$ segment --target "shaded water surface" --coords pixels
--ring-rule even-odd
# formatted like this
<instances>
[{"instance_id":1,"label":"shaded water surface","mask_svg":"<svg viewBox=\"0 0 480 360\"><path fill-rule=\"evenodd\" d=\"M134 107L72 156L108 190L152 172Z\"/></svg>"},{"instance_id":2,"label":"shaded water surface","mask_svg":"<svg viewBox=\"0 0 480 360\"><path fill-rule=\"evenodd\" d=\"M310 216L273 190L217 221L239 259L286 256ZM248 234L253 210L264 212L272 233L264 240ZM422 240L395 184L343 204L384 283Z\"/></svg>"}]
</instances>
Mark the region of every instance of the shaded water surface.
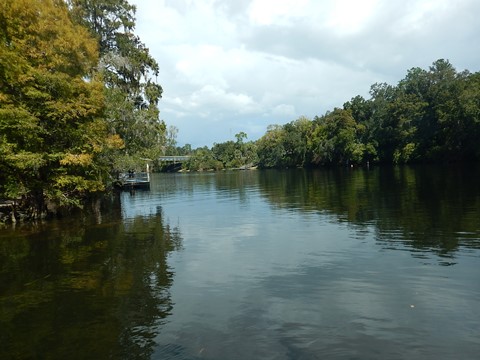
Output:
<instances>
[{"instance_id":1,"label":"shaded water surface","mask_svg":"<svg viewBox=\"0 0 480 360\"><path fill-rule=\"evenodd\" d=\"M374 169L255 171L190 174L153 174L151 191L121 194L120 203L93 217L82 216L36 225L0 229L0 359L17 359L478 359L480 350L480 171L476 168L403 168Z\"/></svg>"}]
</instances>

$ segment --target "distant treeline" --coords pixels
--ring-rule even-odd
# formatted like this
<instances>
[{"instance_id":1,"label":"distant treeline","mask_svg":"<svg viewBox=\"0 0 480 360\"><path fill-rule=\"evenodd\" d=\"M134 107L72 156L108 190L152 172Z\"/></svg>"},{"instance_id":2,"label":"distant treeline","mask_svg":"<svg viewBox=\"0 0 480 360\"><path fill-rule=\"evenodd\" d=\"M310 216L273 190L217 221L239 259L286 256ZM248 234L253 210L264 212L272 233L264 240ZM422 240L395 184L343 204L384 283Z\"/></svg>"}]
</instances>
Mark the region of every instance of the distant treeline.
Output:
<instances>
[{"instance_id":1,"label":"distant treeline","mask_svg":"<svg viewBox=\"0 0 480 360\"><path fill-rule=\"evenodd\" d=\"M368 100L359 95L345 103L342 108L337 108L313 119L302 117L284 125L271 125L263 136L255 142L245 142L247 135L242 133L236 135L237 140L213 145L211 149L204 147L191 152L192 158L184 167L189 170L235 168L256 165L262 168L315 167L326 165L335 165L377 163L393 164L427 162L447 163L480 160L480 73L458 72L449 61L440 59L434 62L428 70L413 67L396 86L383 83L372 84ZM176 150L185 154L191 150L188 146Z\"/></svg>"}]
</instances>

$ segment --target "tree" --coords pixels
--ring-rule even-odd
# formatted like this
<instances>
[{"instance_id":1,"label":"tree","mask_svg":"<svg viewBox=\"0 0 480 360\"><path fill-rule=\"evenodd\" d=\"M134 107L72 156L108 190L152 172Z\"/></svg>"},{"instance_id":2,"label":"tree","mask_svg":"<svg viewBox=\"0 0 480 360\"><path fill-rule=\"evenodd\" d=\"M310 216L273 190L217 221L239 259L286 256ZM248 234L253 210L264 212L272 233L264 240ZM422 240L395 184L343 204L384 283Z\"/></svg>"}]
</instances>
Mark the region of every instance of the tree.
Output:
<instances>
[{"instance_id":1,"label":"tree","mask_svg":"<svg viewBox=\"0 0 480 360\"><path fill-rule=\"evenodd\" d=\"M364 149L363 156L363 160L369 162L373 162L378 160L378 142L375 138L373 132L374 127L373 123L374 117L373 119L374 108L372 100L366 100L361 96L358 95L344 104L343 109L351 112L352 116L357 124L357 140L362 144Z\"/></svg>"},{"instance_id":2,"label":"tree","mask_svg":"<svg viewBox=\"0 0 480 360\"><path fill-rule=\"evenodd\" d=\"M408 160L415 160L420 159L432 161L456 161L475 157L475 146L471 146L475 141L472 137L476 132L474 107L468 106L470 110L466 112L465 103L474 104L471 100L470 95L476 94L470 86L471 73L465 72L458 73L448 61L441 59L434 62L428 71L417 68L409 70L405 79L401 80L398 86L399 90L399 96L395 104L403 107L403 119L407 120L409 126L405 126L405 121L401 124L406 131L402 134L404 139L409 137L410 141L404 141L413 151L414 156Z\"/></svg>"},{"instance_id":3,"label":"tree","mask_svg":"<svg viewBox=\"0 0 480 360\"><path fill-rule=\"evenodd\" d=\"M190 155L192 152L192 148L191 144L188 144L188 143L181 147L177 147L177 151L178 155Z\"/></svg>"},{"instance_id":4,"label":"tree","mask_svg":"<svg viewBox=\"0 0 480 360\"><path fill-rule=\"evenodd\" d=\"M236 151L237 147L235 142L230 140L223 143L215 143L212 148L212 154L214 158L218 161L222 163L223 168L228 168L235 167Z\"/></svg>"},{"instance_id":5,"label":"tree","mask_svg":"<svg viewBox=\"0 0 480 360\"><path fill-rule=\"evenodd\" d=\"M365 147L358 139L357 133L363 130L363 126L359 126L355 121L350 111L337 108L333 111L321 117L315 117L314 121L316 126L313 131L312 139L313 149L313 162L316 164L347 164L351 162L359 163L363 160Z\"/></svg>"},{"instance_id":6,"label":"tree","mask_svg":"<svg viewBox=\"0 0 480 360\"><path fill-rule=\"evenodd\" d=\"M372 116L372 105L370 100L365 100L362 96L358 95L343 105L344 110L350 110L353 117L357 123L368 124Z\"/></svg>"},{"instance_id":7,"label":"tree","mask_svg":"<svg viewBox=\"0 0 480 360\"><path fill-rule=\"evenodd\" d=\"M252 166L254 164L258 161L256 154L256 148L254 142L245 142L243 141L249 137L245 132L240 132L234 135L237 140L234 146L234 152L232 162L230 167L237 168L248 166Z\"/></svg>"},{"instance_id":8,"label":"tree","mask_svg":"<svg viewBox=\"0 0 480 360\"><path fill-rule=\"evenodd\" d=\"M164 151L165 155L178 155L177 152L177 142L178 128L172 125L167 128L166 135L165 146Z\"/></svg>"},{"instance_id":9,"label":"tree","mask_svg":"<svg viewBox=\"0 0 480 360\"><path fill-rule=\"evenodd\" d=\"M286 124L282 127L285 131L284 146L286 152L285 156L285 160L289 167L302 167L308 165L307 153L311 144L312 121L303 116L292 122Z\"/></svg>"},{"instance_id":10,"label":"tree","mask_svg":"<svg viewBox=\"0 0 480 360\"><path fill-rule=\"evenodd\" d=\"M398 134L398 121L391 113L391 103L396 100L397 92L396 87L385 83L377 83L372 85L370 90L371 100L371 118L368 124L369 142L376 145L376 151L379 161L384 162L392 162L393 155L398 146L399 137Z\"/></svg>"},{"instance_id":11,"label":"tree","mask_svg":"<svg viewBox=\"0 0 480 360\"><path fill-rule=\"evenodd\" d=\"M211 150L214 158L221 163L223 168L229 169L234 168L238 168L255 165L258 161L255 143L251 142L244 142L248 137L245 132L240 132L235 135L236 140L235 142L231 140L223 143L215 143Z\"/></svg>"},{"instance_id":12,"label":"tree","mask_svg":"<svg viewBox=\"0 0 480 360\"><path fill-rule=\"evenodd\" d=\"M222 163L214 158L212 151L208 147L204 146L206 147L196 149L191 156L191 158L186 162L185 167L186 169L195 171L214 170L219 170L223 168Z\"/></svg>"},{"instance_id":13,"label":"tree","mask_svg":"<svg viewBox=\"0 0 480 360\"><path fill-rule=\"evenodd\" d=\"M284 162L284 156L286 152L284 146L284 142L285 130L279 125L269 125L266 134L261 137L257 142L257 147L259 162L259 166L263 168L268 168L281 167L285 166Z\"/></svg>"},{"instance_id":14,"label":"tree","mask_svg":"<svg viewBox=\"0 0 480 360\"><path fill-rule=\"evenodd\" d=\"M158 77L159 67L155 59L150 55L149 50L133 32L135 28L135 6L130 4L125 0L68 0L73 18L79 23L89 28L92 35L97 39L100 55L99 68L106 85L105 97L106 101L106 115L112 134L117 134L125 141L124 154L155 159L162 154L167 141L165 123L159 119L158 103L164 89L152 79Z\"/></svg>"},{"instance_id":15,"label":"tree","mask_svg":"<svg viewBox=\"0 0 480 360\"><path fill-rule=\"evenodd\" d=\"M434 130L433 143L429 150L428 155L432 159L437 160L441 158L446 159L461 159L463 156L463 138L465 134L465 126L460 101L465 85L465 74L458 74L453 66L446 60L440 59L433 63L428 74L429 84L430 86L428 91L430 106L430 113L435 125Z\"/></svg>"},{"instance_id":16,"label":"tree","mask_svg":"<svg viewBox=\"0 0 480 360\"><path fill-rule=\"evenodd\" d=\"M236 134L235 133L235 137L237 140L237 144L243 144L245 138L246 140L248 137L246 133L242 131L243 132L240 132Z\"/></svg>"},{"instance_id":17,"label":"tree","mask_svg":"<svg viewBox=\"0 0 480 360\"><path fill-rule=\"evenodd\" d=\"M243 145L243 166L255 166L258 164L259 160L257 150L257 146L256 142L252 141L249 141Z\"/></svg>"},{"instance_id":18,"label":"tree","mask_svg":"<svg viewBox=\"0 0 480 360\"><path fill-rule=\"evenodd\" d=\"M466 75L465 86L459 98L463 122L463 130L462 145L467 159L480 159L480 147L478 141L480 137L480 73Z\"/></svg>"},{"instance_id":19,"label":"tree","mask_svg":"<svg viewBox=\"0 0 480 360\"><path fill-rule=\"evenodd\" d=\"M108 136L106 124L102 119L103 111L103 85L94 72L98 59L96 43L84 28L71 22L67 8L63 2L52 0L19 0L0 3L0 160L1 185L0 192L7 197L17 199L21 196L25 203L30 205L31 217L38 217L45 213L46 200L63 205L79 205L82 197L89 193L104 190L104 178L107 167L105 161L108 152L123 145L121 140L115 135Z\"/></svg>"}]
</instances>

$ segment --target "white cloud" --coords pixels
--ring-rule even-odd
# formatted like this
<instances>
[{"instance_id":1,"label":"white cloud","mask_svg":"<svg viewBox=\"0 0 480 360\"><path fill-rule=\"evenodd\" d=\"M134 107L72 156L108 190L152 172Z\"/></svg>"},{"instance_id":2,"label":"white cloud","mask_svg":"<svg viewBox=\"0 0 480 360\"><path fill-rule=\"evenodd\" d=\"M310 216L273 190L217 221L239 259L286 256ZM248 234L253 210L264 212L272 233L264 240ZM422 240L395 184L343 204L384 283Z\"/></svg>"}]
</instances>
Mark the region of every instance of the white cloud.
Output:
<instances>
[{"instance_id":1,"label":"white cloud","mask_svg":"<svg viewBox=\"0 0 480 360\"><path fill-rule=\"evenodd\" d=\"M193 93L190 98L192 103L193 103L197 106L205 105L214 107L217 109L227 110L232 112L247 113L254 111L257 105L255 103L252 98L245 94L228 92L224 89L210 85L206 85L199 90Z\"/></svg>"},{"instance_id":2,"label":"white cloud","mask_svg":"<svg viewBox=\"0 0 480 360\"><path fill-rule=\"evenodd\" d=\"M406 11L396 24L399 30L406 33L411 32L421 32L430 27L438 20L442 21L442 18L448 17L448 10L455 4L448 0L425 0L406 3Z\"/></svg>"},{"instance_id":3,"label":"white cloud","mask_svg":"<svg viewBox=\"0 0 480 360\"><path fill-rule=\"evenodd\" d=\"M182 0L131 0L137 7L137 33L160 64L160 74L158 80L164 89L164 99L160 103L161 117L169 124L179 127L178 143L190 143L194 146L210 145L229 139L239 131L246 131L251 140L262 136L269 124L293 121L300 115L313 117L342 104L357 94L367 96L370 85L376 82L396 83L414 66L427 67L438 58L448 58L458 70L479 71L480 53L474 46L480 33L480 26L475 15L480 13L480 2L473 0L270 0L204 1Z\"/></svg>"},{"instance_id":4,"label":"white cloud","mask_svg":"<svg viewBox=\"0 0 480 360\"><path fill-rule=\"evenodd\" d=\"M331 3L334 5L328 15L326 23L328 28L333 32L339 35L350 35L358 32L364 28L372 16L373 16L378 5L379 0L365 0L361 1L355 0L337 0Z\"/></svg>"},{"instance_id":5,"label":"white cloud","mask_svg":"<svg viewBox=\"0 0 480 360\"><path fill-rule=\"evenodd\" d=\"M294 117L296 112L295 113L295 108L293 105L281 104L276 106L275 106L272 112L273 115L281 116Z\"/></svg>"},{"instance_id":6,"label":"white cloud","mask_svg":"<svg viewBox=\"0 0 480 360\"><path fill-rule=\"evenodd\" d=\"M248 11L250 20L255 24L264 25L269 25L275 22L281 22L286 19L294 17L301 16L304 12L305 8L309 1L307 0L253 0L251 3Z\"/></svg>"}]
</instances>

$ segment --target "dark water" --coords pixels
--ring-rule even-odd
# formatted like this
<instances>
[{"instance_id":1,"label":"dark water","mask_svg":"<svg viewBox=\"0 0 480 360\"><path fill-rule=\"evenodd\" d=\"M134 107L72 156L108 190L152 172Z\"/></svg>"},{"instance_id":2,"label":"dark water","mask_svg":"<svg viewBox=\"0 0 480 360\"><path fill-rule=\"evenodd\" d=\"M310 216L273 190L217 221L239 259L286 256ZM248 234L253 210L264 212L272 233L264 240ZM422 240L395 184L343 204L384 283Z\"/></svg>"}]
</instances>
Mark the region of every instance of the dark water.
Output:
<instances>
[{"instance_id":1,"label":"dark water","mask_svg":"<svg viewBox=\"0 0 480 360\"><path fill-rule=\"evenodd\" d=\"M114 202L100 214L0 230L0 359L480 359L480 173L478 168L423 168L262 171L154 175L151 192L123 193L120 206Z\"/></svg>"}]
</instances>

